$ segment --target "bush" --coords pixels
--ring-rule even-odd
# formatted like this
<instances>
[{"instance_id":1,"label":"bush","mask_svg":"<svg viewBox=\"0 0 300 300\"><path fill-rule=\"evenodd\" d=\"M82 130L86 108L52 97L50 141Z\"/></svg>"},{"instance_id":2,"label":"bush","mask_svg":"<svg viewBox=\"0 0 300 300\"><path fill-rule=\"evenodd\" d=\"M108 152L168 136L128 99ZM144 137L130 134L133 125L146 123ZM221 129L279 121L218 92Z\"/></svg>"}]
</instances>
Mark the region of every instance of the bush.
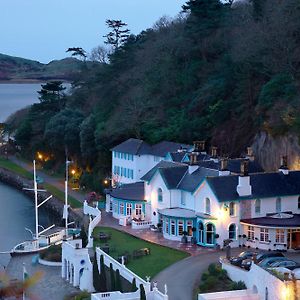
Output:
<instances>
[{"instance_id":1,"label":"bush","mask_svg":"<svg viewBox=\"0 0 300 300\"><path fill-rule=\"evenodd\" d=\"M42 259L53 262L61 262L62 260L62 252L61 245L53 245L48 248L48 249L41 251L39 255L41 259Z\"/></svg>"},{"instance_id":2,"label":"bush","mask_svg":"<svg viewBox=\"0 0 300 300\"><path fill-rule=\"evenodd\" d=\"M209 291L218 285L218 278L213 276L208 276L206 280L200 285L200 291L203 292L207 292Z\"/></svg>"},{"instance_id":3,"label":"bush","mask_svg":"<svg viewBox=\"0 0 300 300\"><path fill-rule=\"evenodd\" d=\"M230 285L230 290L240 290L245 289L247 288L244 282L243 281L239 281L237 282L232 282Z\"/></svg>"},{"instance_id":4,"label":"bush","mask_svg":"<svg viewBox=\"0 0 300 300\"><path fill-rule=\"evenodd\" d=\"M221 267L215 264L210 264L208 268L208 271L210 275L217 275L215 276L219 275L219 274L221 271L222 270Z\"/></svg>"},{"instance_id":5,"label":"bush","mask_svg":"<svg viewBox=\"0 0 300 300\"><path fill-rule=\"evenodd\" d=\"M201 280L204 281L209 277L209 276L208 272L204 272L201 277Z\"/></svg>"}]
</instances>

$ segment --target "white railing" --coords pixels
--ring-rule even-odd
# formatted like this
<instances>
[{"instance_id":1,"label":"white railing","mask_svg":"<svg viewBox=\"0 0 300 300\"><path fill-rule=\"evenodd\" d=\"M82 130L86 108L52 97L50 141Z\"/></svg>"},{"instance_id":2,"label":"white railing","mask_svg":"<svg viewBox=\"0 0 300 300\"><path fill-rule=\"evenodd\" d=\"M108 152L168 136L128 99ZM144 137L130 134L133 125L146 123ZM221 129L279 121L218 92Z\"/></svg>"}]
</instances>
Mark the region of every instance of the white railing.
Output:
<instances>
[{"instance_id":1,"label":"white railing","mask_svg":"<svg viewBox=\"0 0 300 300\"><path fill-rule=\"evenodd\" d=\"M139 289L138 291L130 293L122 293L118 291L114 292L110 292L93 294L91 296L91 300L103 300L101 299L110 300L139 300L140 298L140 294Z\"/></svg>"},{"instance_id":2,"label":"white railing","mask_svg":"<svg viewBox=\"0 0 300 300\"><path fill-rule=\"evenodd\" d=\"M153 224L152 223L151 221L138 221L132 220L132 229L144 229L151 228L149 227Z\"/></svg>"},{"instance_id":3,"label":"white railing","mask_svg":"<svg viewBox=\"0 0 300 300\"><path fill-rule=\"evenodd\" d=\"M94 217L98 216L100 212L100 211L97 207L93 207L89 206L86 200L85 199L83 206L83 211L85 215L90 215Z\"/></svg>"}]
</instances>

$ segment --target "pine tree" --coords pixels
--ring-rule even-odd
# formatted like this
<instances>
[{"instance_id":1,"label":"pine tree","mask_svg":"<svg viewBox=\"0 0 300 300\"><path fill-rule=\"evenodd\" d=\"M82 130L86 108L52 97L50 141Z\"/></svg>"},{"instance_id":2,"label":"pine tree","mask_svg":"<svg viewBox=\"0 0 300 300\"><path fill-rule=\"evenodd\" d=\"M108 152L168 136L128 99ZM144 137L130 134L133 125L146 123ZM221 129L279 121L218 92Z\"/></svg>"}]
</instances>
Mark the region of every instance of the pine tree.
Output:
<instances>
[{"instance_id":1,"label":"pine tree","mask_svg":"<svg viewBox=\"0 0 300 300\"><path fill-rule=\"evenodd\" d=\"M110 279L111 287L111 291L115 291L116 289L116 283L115 276L113 268L112 263L110 263Z\"/></svg>"},{"instance_id":2,"label":"pine tree","mask_svg":"<svg viewBox=\"0 0 300 300\"><path fill-rule=\"evenodd\" d=\"M140 284L140 300L146 300L146 295L145 290L143 284Z\"/></svg>"},{"instance_id":3,"label":"pine tree","mask_svg":"<svg viewBox=\"0 0 300 300\"><path fill-rule=\"evenodd\" d=\"M100 257L100 277L101 283L100 281L101 285L101 292L105 292L107 291L107 287L106 272L104 262L104 258L102 254Z\"/></svg>"},{"instance_id":4,"label":"pine tree","mask_svg":"<svg viewBox=\"0 0 300 300\"><path fill-rule=\"evenodd\" d=\"M133 292L137 291L136 280L134 276L131 287L131 291Z\"/></svg>"},{"instance_id":5,"label":"pine tree","mask_svg":"<svg viewBox=\"0 0 300 300\"><path fill-rule=\"evenodd\" d=\"M101 291L101 280L99 272L98 263L96 258L97 256L95 252L95 258L93 264L93 284L96 291L99 292Z\"/></svg>"},{"instance_id":6,"label":"pine tree","mask_svg":"<svg viewBox=\"0 0 300 300\"><path fill-rule=\"evenodd\" d=\"M116 269L116 290L122 292L122 285L121 278L120 274L119 269Z\"/></svg>"}]
</instances>

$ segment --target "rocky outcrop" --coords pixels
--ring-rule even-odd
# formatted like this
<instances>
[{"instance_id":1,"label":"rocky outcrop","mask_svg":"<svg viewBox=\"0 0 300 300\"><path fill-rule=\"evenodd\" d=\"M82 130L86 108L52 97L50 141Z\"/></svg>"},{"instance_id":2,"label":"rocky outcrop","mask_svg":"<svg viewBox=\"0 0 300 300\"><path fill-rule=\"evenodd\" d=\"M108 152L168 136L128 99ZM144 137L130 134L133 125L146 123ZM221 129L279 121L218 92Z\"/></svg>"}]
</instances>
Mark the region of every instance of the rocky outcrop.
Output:
<instances>
[{"instance_id":1,"label":"rocky outcrop","mask_svg":"<svg viewBox=\"0 0 300 300\"><path fill-rule=\"evenodd\" d=\"M17 189L28 196L30 199L34 200L34 192L32 191L25 190L22 188L33 188L33 181L22 177L4 168L0 168L0 181L9 185ZM58 219L58 220L62 220L62 215L64 203L58 199L52 196L52 199L47 202L42 206L48 210L52 212L50 213ZM78 223L76 224L81 224L82 219L80 214L69 208L69 220ZM38 201L41 202L50 195L48 192L38 195Z\"/></svg>"},{"instance_id":2,"label":"rocky outcrop","mask_svg":"<svg viewBox=\"0 0 300 300\"><path fill-rule=\"evenodd\" d=\"M300 170L300 148L299 144L298 137L292 134L286 135L287 136L273 137L265 132L261 132L256 135L252 146L255 156L263 168L267 171L276 171L280 166L280 159L283 155L287 155L288 159L288 165L289 169L294 170Z\"/></svg>"}]
</instances>

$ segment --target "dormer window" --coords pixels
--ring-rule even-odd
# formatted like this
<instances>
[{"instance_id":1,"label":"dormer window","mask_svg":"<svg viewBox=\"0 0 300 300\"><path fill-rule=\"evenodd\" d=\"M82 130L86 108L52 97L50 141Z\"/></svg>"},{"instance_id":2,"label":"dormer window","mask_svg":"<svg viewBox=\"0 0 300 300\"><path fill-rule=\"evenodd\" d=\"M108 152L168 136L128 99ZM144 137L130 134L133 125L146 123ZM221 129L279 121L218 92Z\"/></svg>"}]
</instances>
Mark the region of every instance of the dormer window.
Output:
<instances>
[{"instance_id":1,"label":"dormer window","mask_svg":"<svg viewBox=\"0 0 300 300\"><path fill-rule=\"evenodd\" d=\"M279 213L281 212L281 199L279 196L276 200L276 212Z\"/></svg>"},{"instance_id":2,"label":"dormer window","mask_svg":"<svg viewBox=\"0 0 300 300\"><path fill-rule=\"evenodd\" d=\"M158 198L158 202L163 202L163 193L161 188L158 188L157 193Z\"/></svg>"},{"instance_id":3,"label":"dormer window","mask_svg":"<svg viewBox=\"0 0 300 300\"><path fill-rule=\"evenodd\" d=\"M235 203L234 202L230 202L229 207L229 215L231 216L235 216Z\"/></svg>"},{"instance_id":4,"label":"dormer window","mask_svg":"<svg viewBox=\"0 0 300 300\"><path fill-rule=\"evenodd\" d=\"M206 214L209 214L210 216L211 212L211 203L209 198L206 198L205 203L205 210Z\"/></svg>"}]
</instances>

